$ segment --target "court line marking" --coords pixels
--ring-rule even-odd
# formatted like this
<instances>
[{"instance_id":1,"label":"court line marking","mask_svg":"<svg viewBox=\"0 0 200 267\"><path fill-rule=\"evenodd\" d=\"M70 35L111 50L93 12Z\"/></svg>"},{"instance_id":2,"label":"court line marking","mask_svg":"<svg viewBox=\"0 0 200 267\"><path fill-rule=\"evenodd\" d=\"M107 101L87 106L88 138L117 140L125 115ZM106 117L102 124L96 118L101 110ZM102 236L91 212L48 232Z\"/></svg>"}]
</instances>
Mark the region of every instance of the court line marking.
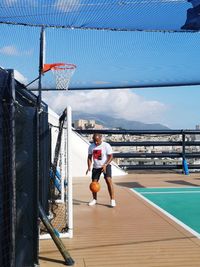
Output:
<instances>
[{"instance_id":1,"label":"court line marking","mask_svg":"<svg viewBox=\"0 0 200 267\"><path fill-rule=\"evenodd\" d=\"M153 191L149 192L138 192L143 195L143 194L147 195L145 194L182 194L187 193L188 194L193 193L191 194L200 193L200 191L181 191L183 192L179 191L173 191L169 192L171 191L166 192L160 191L161 192L156 191Z\"/></svg>"},{"instance_id":2,"label":"court line marking","mask_svg":"<svg viewBox=\"0 0 200 267\"><path fill-rule=\"evenodd\" d=\"M180 187L169 186L167 187L150 187L146 188L148 187L144 187L141 189L182 189L180 190L184 189L183 190L187 188L193 189L196 188L200 188L200 186L194 186Z\"/></svg>"},{"instance_id":3,"label":"court line marking","mask_svg":"<svg viewBox=\"0 0 200 267\"><path fill-rule=\"evenodd\" d=\"M154 207L168 217L182 227L186 230L191 233L199 239L200 239L200 233L197 232L187 225L185 224L181 221L171 214L154 203L142 195L138 192L133 189L131 189L135 194L141 198Z\"/></svg>"},{"instance_id":4,"label":"court line marking","mask_svg":"<svg viewBox=\"0 0 200 267\"><path fill-rule=\"evenodd\" d=\"M169 189L177 189L177 191L182 191L186 190L191 191L188 189L195 189L200 190L200 186L188 186L186 187L147 187L139 188L135 187L135 188L140 190L140 189L144 190L148 189L147 190L149 189L152 190L156 189L155 190L159 189L163 189L163 190L167 189L171 190Z\"/></svg>"}]
</instances>

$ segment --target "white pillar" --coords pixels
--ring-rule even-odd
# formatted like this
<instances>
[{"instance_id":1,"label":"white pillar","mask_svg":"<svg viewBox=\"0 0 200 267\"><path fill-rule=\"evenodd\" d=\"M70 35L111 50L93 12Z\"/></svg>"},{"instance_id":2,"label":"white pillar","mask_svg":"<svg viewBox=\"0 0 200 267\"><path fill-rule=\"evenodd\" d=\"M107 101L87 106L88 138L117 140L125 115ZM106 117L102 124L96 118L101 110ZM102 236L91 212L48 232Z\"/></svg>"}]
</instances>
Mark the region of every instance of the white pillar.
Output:
<instances>
[{"instance_id":1,"label":"white pillar","mask_svg":"<svg viewBox=\"0 0 200 267\"><path fill-rule=\"evenodd\" d=\"M73 201L72 184L72 156L71 143L72 137L71 139L72 131L72 113L71 108L69 105L67 108L67 180L68 184L67 188L68 196L68 229L69 237L72 238L73 236Z\"/></svg>"}]
</instances>

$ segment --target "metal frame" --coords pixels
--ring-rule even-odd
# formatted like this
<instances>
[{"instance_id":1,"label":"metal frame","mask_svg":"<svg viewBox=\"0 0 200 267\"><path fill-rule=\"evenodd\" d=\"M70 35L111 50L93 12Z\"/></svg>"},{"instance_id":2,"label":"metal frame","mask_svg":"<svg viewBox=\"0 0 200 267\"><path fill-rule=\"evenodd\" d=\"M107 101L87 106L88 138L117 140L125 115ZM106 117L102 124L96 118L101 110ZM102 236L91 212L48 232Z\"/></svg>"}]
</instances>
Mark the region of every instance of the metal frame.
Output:
<instances>
[{"instance_id":1,"label":"metal frame","mask_svg":"<svg viewBox=\"0 0 200 267\"><path fill-rule=\"evenodd\" d=\"M64 182L65 178L63 177L62 176L61 183L61 200L58 201L58 203L64 202L65 200L67 207L68 212L67 216L68 230L66 233L59 233L59 237L62 238L72 238L73 236L73 198L72 177L72 171L71 166L72 168L71 160L72 162L71 155L72 155L71 150L71 142L72 126L71 128L72 122L72 116L71 107L68 106L66 110L63 112L66 112L66 126L64 129L64 134L62 140L62 141L66 142L66 160L65 158L65 154L63 157L63 161L67 160L66 161L65 168L63 172L63 176L66 176L67 188L67 192L65 192ZM45 234L43 235L39 235L41 240L45 239L49 239L51 238L50 234ZM67 199L65 199L65 195L67 195Z\"/></svg>"}]
</instances>

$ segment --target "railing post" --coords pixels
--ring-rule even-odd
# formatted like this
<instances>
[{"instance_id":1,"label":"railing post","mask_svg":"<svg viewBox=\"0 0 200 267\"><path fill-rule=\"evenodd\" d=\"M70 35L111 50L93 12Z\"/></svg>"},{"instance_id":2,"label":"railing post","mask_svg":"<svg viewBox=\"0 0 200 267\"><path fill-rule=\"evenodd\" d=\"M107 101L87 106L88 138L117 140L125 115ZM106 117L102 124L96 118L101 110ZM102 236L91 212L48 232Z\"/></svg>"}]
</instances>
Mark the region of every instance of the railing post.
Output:
<instances>
[{"instance_id":1,"label":"railing post","mask_svg":"<svg viewBox=\"0 0 200 267\"><path fill-rule=\"evenodd\" d=\"M189 171L187 161L185 157L185 134L183 129L182 134L182 167L185 175L189 175Z\"/></svg>"}]
</instances>

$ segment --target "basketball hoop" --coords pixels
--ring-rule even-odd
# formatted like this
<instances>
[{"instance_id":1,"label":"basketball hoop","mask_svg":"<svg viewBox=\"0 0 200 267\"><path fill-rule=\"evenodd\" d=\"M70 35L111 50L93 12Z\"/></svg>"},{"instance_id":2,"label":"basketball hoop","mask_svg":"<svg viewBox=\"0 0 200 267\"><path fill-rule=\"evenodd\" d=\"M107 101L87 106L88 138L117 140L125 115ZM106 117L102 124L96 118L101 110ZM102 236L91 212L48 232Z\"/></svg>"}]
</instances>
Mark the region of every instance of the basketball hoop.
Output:
<instances>
[{"instance_id":1,"label":"basketball hoop","mask_svg":"<svg viewBox=\"0 0 200 267\"><path fill-rule=\"evenodd\" d=\"M61 90L67 90L69 86L70 80L76 69L76 65L75 64L65 63L53 63L51 64L44 64L42 72L43 74L48 71L51 70L55 78L56 85L56 89Z\"/></svg>"}]
</instances>

